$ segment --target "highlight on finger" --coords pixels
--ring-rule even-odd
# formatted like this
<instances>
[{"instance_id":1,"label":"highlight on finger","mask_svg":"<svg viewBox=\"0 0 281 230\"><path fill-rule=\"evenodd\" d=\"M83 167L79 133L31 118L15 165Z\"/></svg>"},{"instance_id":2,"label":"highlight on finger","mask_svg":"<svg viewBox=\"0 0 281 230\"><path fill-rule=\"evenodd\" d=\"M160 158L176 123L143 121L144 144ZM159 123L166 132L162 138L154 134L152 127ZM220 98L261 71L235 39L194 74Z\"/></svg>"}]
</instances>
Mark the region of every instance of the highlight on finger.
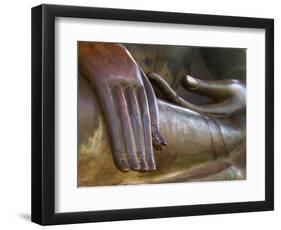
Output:
<instances>
[{"instance_id":1,"label":"highlight on finger","mask_svg":"<svg viewBox=\"0 0 281 230\"><path fill-rule=\"evenodd\" d=\"M104 111L106 121L112 145L112 151L114 156L113 159L115 163L120 170L124 172L128 172L130 170L129 165L125 156L124 146L122 144L122 135L121 131L120 122L118 118L117 120L117 113L110 88L106 85L101 84L97 89L97 94L100 102Z\"/></svg>"},{"instance_id":2,"label":"highlight on finger","mask_svg":"<svg viewBox=\"0 0 281 230\"><path fill-rule=\"evenodd\" d=\"M144 87L147 97L149 112L151 121L152 137L152 142L155 149L159 150L163 150L163 146L167 145L167 143L163 137L160 132L159 112L159 110L155 92L154 91L151 83L146 75L142 70L140 67L139 67L144 85Z\"/></svg>"},{"instance_id":3,"label":"highlight on finger","mask_svg":"<svg viewBox=\"0 0 281 230\"><path fill-rule=\"evenodd\" d=\"M120 121L121 132L123 137L123 142L124 148L126 152L130 169L134 170L138 170L140 169L140 165L138 163L136 151L136 145L134 136L133 132L130 118L128 112L128 108L126 100L124 95L123 90L120 85L116 85L112 87L112 92L114 103L115 104L118 116L117 116Z\"/></svg>"},{"instance_id":4,"label":"highlight on finger","mask_svg":"<svg viewBox=\"0 0 281 230\"><path fill-rule=\"evenodd\" d=\"M136 149L138 162L140 166L140 170L143 171L147 171L148 169L147 163L145 157L145 147L143 130L139 103L136 96L136 92L134 88L130 86L125 89L125 96L127 100L128 104L128 108L129 116L131 120L131 123L134 137L136 145Z\"/></svg>"},{"instance_id":5,"label":"highlight on finger","mask_svg":"<svg viewBox=\"0 0 281 230\"><path fill-rule=\"evenodd\" d=\"M141 111L142 123L143 127L144 139L145 150L146 156L146 161L148 166L148 170L156 170L156 165L155 163L153 150L152 143L151 121L150 118L149 109L147 103L146 95L144 90L142 87L138 87L140 88L137 88L137 97L140 105Z\"/></svg>"}]
</instances>

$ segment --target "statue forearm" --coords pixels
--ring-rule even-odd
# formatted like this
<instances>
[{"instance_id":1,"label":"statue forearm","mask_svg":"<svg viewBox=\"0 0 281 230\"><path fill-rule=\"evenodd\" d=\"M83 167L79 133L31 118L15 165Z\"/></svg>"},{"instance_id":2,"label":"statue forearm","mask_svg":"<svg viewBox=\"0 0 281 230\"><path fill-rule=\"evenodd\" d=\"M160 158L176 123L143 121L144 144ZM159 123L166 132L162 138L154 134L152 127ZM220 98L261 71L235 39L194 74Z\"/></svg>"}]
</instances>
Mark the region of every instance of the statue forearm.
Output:
<instances>
[{"instance_id":1,"label":"statue forearm","mask_svg":"<svg viewBox=\"0 0 281 230\"><path fill-rule=\"evenodd\" d=\"M214 160L224 158L228 158L230 153L234 151L238 144L244 144L241 142L245 141L245 126L242 124L240 125L233 121L229 118L225 119L222 118L218 119L204 116L196 112L178 107L164 101L159 100L161 130L166 138L168 143L162 154L157 154L157 160L162 157L164 162L167 155L173 155L179 162L195 163L202 162L206 160ZM159 165L161 168L161 163Z\"/></svg>"},{"instance_id":2,"label":"statue forearm","mask_svg":"<svg viewBox=\"0 0 281 230\"><path fill-rule=\"evenodd\" d=\"M135 172L128 172L124 174L117 169L114 164L107 131L104 121L103 115L95 94L87 85L87 81L80 77L79 82L79 132L79 185L94 185L115 184L130 183L130 184L164 180L170 172L179 172L183 170L188 170L198 163L211 162L217 159L229 159L237 146L242 146L245 139L245 127L232 122L230 118L226 120L222 119L210 119L190 110L182 108L160 100L158 102L159 107L161 131L168 144L161 152L155 151L155 159L158 167L156 172L149 172L145 173ZM106 179L102 175L106 175Z\"/></svg>"}]
</instances>

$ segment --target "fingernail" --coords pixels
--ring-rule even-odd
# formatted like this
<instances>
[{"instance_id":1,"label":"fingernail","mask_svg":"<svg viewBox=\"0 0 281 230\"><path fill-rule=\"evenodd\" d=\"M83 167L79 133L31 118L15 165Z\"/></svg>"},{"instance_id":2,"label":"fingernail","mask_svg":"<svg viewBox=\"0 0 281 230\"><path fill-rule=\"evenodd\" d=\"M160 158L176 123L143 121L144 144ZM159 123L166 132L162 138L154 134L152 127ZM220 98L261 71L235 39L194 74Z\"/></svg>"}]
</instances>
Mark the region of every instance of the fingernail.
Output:
<instances>
[{"instance_id":1,"label":"fingernail","mask_svg":"<svg viewBox=\"0 0 281 230\"><path fill-rule=\"evenodd\" d=\"M130 170L126 161L122 160L120 162L120 167L122 171L127 172Z\"/></svg>"},{"instance_id":2,"label":"fingernail","mask_svg":"<svg viewBox=\"0 0 281 230\"><path fill-rule=\"evenodd\" d=\"M157 170L155 169L157 169L155 164L152 165L152 170L155 171Z\"/></svg>"},{"instance_id":3,"label":"fingernail","mask_svg":"<svg viewBox=\"0 0 281 230\"><path fill-rule=\"evenodd\" d=\"M198 86L198 81L194 78L188 75L186 75L186 79L188 83L189 87L189 88L194 89L196 89Z\"/></svg>"},{"instance_id":4,"label":"fingernail","mask_svg":"<svg viewBox=\"0 0 281 230\"><path fill-rule=\"evenodd\" d=\"M160 133L161 141L162 146L163 145L167 145L167 143L163 136L162 137Z\"/></svg>"},{"instance_id":5,"label":"fingernail","mask_svg":"<svg viewBox=\"0 0 281 230\"><path fill-rule=\"evenodd\" d=\"M148 167L148 166L145 160L142 159L141 162L142 167L141 170L145 172L149 170Z\"/></svg>"},{"instance_id":6,"label":"fingernail","mask_svg":"<svg viewBox=\"0 0 281 230\"><path fill-rule=\"evenodd\" d=\"M155 162L153 158L152 158L149 160L150 164L150 168L149 168L151 171L155 171L156 170L156 166Z\"/></svg>"},{"instance_id":7,"label":"fingernail","mask_svg":"<svg viewBox=\"0 0 281 230\"><path fill-rule=\"evenodd\" d=\"M129 154L128 158L130 167L131 169L137 171L141 169L140 165L139 165L137 157L133 156L132 155L134 154Z\"/></svg>"},{"instance_id":8,"label":"fingernail","mask_svg":"<svg viewBox=\"0 0 281 230\"><path fill-rule=\"evenodd\" d=\"M144 169L143 167L141 171L144 172L148 172L149 171L148 167L144 167Z\"/></svg>"},{"instance_id":9,"label":"fingernail","mask_svg":"<svg viewBox=\"0 0 281 230\"><path fill-rule=\"evenodd\" d=\"M141 168L138 164L134 164L132 167L132 169L137 171L141 169Z\"/></svg>"}]
</instances>

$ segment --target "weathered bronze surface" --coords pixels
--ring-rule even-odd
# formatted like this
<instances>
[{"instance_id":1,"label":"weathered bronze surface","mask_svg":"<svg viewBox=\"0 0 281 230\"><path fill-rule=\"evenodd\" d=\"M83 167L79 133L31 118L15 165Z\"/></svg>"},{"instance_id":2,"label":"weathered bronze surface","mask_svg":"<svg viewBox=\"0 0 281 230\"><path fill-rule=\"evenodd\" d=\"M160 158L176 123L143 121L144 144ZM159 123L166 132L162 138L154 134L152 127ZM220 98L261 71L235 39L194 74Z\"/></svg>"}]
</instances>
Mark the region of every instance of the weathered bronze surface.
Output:
<instances>
[{"instance_id":1,"label":"weathered bronze surface","mask_svg":"<svg viewBox=\"0 0 281 230\"><path fill-rule=\"evenodd\" d=\"M152 145L152 141L161 150L160 146L167 144L161 135L159 129L158 107L155 94L145 75L140 70L137 64L128 52L123 46L116 44L79 42L78 50L79 56L79 73L88 80L91 87L95 91L104 114L116 165L123 171L135 170L138 171L146 171L155 170L156 167Z\"/></svg>"},{"instance_id":2,"label":"weathered bronze surface","mask_svg":"<svg viewBox=\"0 0 281 230\"><path fill-rule=\"evenodd\" d=\"M246 108L246 89L244 84L240 81L231 79L227 80L211 81L205 81L197 79L187 75L182 80L182 84L184 88L188 90L204 96L210 97L214 102L202 106L198 106L187 101L182 98L164 81L162 77L155 73L148 73L147 75L150 81L154 83L154 87L159 90L155 92L161 91L161 94L156 96L161 97L162 95L170 101L181 106L203 114L218 117L224 117L233 115L237 113L244 113Z\"/></svg>"},{"instance_id":3,"label":"weathered bronze surface","mask_svg":"<svg viewBox=\"0 0 281 230\"><path fill-rule=\"evenodd\" d=\"M161 100L158 100L160 115L161 132L169 144L161 151L155 151L155 159L158 167L156 171L144 173L131 171L126 173L122 172L114 165L112 151L110 147L109 138L103 115L96 97L89 87L87 81L81 77L79 79L79 92L84 92L79 98L79 186L86 186L99 185L126 184L157 183L155 182L201 180L211 175L215 175L223 170L233 166L231 169L239 170L237 165L243 164L245 156L245 127L242 121L237 122L238 118L228 119L216 119L204 117L196 112L170 104Z\"/></svg>"},{"instance_id":4,"label":"weathered bronze surface","mask_svg":"<svg viewBox=\"0 0 281 230\"><path fill-rule=\"evenodd\" d=\"M239 81L233 80L210 82L189 77L183 78L182 84L187 90L213 98L209 105L195 105L179 97L155 72L147 75L155 89L164 100L156 99L150 84L134 60L123 47L116 47L112 44L96 43L93 51L93 43L82 43L87 47L79 47L79 52L79 93L78 97L79 135L78 186L89 186L123 184L159 183L170 182L234 179L245 179L245 149L246 141L245 120L246 96L245 85ZM152 136L161 143L154 146L154 152L152 148ZM128 154L122 156L116 150L116 146L124 147L121 152ZM156 147L165 144L162 134L168 144L161 151ZM140 89L143 95L141 97L136 89ZM142 111L141 106L147 107ZM147 145L149 150L147 159ZM122 160L128 164L123 165ZM150 124L149 118L153 120ZM161 131L161 136L159 130L159 124ZM119 141L118 146L115 141ZM138 157L143 161L138 161ZM118 56L120 51L122 55ZM131 160L132 156L135 160Z\"/></svg>"}]
</instances>

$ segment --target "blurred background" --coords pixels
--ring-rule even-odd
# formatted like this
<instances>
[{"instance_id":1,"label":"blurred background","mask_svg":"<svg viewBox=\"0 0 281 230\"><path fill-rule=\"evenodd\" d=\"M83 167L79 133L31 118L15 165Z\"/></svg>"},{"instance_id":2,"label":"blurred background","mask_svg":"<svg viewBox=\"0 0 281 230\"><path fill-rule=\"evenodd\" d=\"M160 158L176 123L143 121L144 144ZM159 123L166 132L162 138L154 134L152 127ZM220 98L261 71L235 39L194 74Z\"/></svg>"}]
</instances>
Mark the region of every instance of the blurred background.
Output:
<instances>
[{"instance_id":1,"label":"blurred background","mask_svg":"<svg viewBox=\"0 0 281 230\"><path fill-rule=\"evenodd\" d=\"M163 45L134 44L122 43L130 52L134 58L141 67L145 73L150 72L154 72L162 76L179 95L185 99L197 104L203 104L209 102L210 99L202 96L194 95L193 93L189 92L181 86L181 79L187 74L200 79L205 80L234 79L241 80L246 82L246 49L242 48L229 48L181 46Z\"/></svg>"}]
</instances>

